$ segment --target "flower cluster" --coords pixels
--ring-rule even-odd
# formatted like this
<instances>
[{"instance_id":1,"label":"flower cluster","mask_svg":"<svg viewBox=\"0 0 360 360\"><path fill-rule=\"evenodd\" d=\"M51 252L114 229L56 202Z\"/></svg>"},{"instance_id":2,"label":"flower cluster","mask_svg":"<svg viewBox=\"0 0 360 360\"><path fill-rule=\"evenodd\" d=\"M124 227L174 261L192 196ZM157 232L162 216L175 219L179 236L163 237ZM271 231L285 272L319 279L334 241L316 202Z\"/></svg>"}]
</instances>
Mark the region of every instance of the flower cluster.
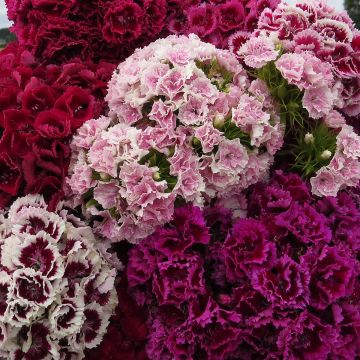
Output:
<instances>
[{"instance_id":1,"label":"flower cluster","mask_svg":"<svg viewBox=\"0 0 360 360\"><path fill-rule=\"evenodd\" d=\"M243 32L231 38L231 49L246 66L253 69L255 77L266 82L272 95L281 105L281 112L290 132L288 148L294 159L294 169L300 171L307 177L311 176L312 192L320 196L336 195L339 190L349 186L354 186L360 181L360 137L356 135L352 127L346 124L346 119L341 113L354 116L360 113L357 90L352 90L359 78L360 63L357 54L360 37L346 13L340 13L320 2L307 2L294 5L280 4L275 10L267 9L261 14L258 27L252 34L244 37Z\"/></svg>"},{"instance_id":2,"label":"flower cluster","mask_svg":"<svg viewBox=\"0 0 360 360\"><path fill-rule=\"evenodd\" d=\"M195 33L205 40L221 47L227 47L227 40L230 35L239 30L252 31L256 25L259 16L264 8L274 8L279 0L241 0L207 1L197 0L193 1L165 0L113 0L67 1L58 2L49 1L6 0L9 18L15 22L12 28L21 44L29 48L35 56L49 62L56 62L68 60L74 57L79 57L84 60L90 59L95 61L107 59L113 62L118 62L123 60L139 47L145 46L159 37L171 34L186 34Z\"/></svg>"},{"instance_id":3,"label":"flower cluster","mask_svg":"<svg viewBox=\"0 0 360 360\"><path fill-rule=\"evenodd\" d=\"M180 197L186 201L201 205L215 196L229 197L261 179L266 173L273 159L273 155L282 145L283 133L279 118L275 113L264 83L258 80L250 82L244 69L228 51L217 49L212 45L201 42L196 36L184 37L170 36L136 52L118 67L109 84L107 99L109 106L109 116L86 122L79 130L73 141L74 160L67 183L70 191L79 201L81 196L91 216L103 216L102 222L96 225L96 230L107 238L117 241L124 239L135 242L150 234L156 226L171 220L175 198Z\"/></svg>"},{"instance_id":4,"label":"flower cluster","mask_svg":"<svg viewBox=\"0 0 360 360\"><path fill-rule=\"evenodd\" d=\"M342 191L336 199L330 197L319 200L311 196L307 186L298 175L277 172L269 183L257 185L249 195L248 218L233 220L231 211L218 207L206 208L203 212L197 207L187 206L176 209L172 222L144 240L130 251L126 273L132 298L147 311L148 340L146 350L149 359L241 359L250 358L319 359L336 358L353 359L360 354L359 332L360 328L359 278L360 222L360 209L348 193Z\"/></svg>"},{"instance_id":5,"label":"flower cluster","mask_svg":"<svg viewBox=\"0 0 360 360\"><path fill-rule=\"evenodd\" d=\"M90 228L83 225L60 208L55 212L49 212L42 195L28 195L16 200L7 212L1 215L0 224L0 287L1 291L0 308L0 356L4 358L25 359L57 359L74 358L83 359L84 349L96 347L101 341L117 301L114 283L116 272L109 267L95 247L95 239Z\"/></svg>"},{"instance_id":6,"label":"flower cluster","mask_svg":"<svg viewBox=\"0 0 360 360\"><path fill-rule=\"evenodd\" d=\"M87 120L102 113L105 107L104 97L106 90L106 85L112 73L113 65L106 63L95 64L77 62L67 63L60 66L51 65L43 66L25 49L15 43L0 52L0 208L6 206L14 197L30 193L42 193L53 206L62 195L62 183L67 171L70 158L70 150L69 143L72 133L77 129Z\"/></svg>"}]
</instances>

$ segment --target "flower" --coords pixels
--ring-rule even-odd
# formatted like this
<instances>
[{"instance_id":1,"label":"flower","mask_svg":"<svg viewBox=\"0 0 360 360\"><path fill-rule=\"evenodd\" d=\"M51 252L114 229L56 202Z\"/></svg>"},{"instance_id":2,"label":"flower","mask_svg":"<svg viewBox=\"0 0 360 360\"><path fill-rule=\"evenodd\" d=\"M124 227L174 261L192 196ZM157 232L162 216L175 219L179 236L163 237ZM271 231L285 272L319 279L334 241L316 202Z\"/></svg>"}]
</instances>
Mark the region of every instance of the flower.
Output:
<instances>
[{"instance_id":1,"label":"flower","mask_svg":"<svg viewBox=\"0 0 360 360\"><path fill-rule=\"evenodd\" d=\"M74 221L60 206L55 213L49 211L43 197L39 195L29 195L15 201L6 214L5 226L8 236L0 238L0 248L1 252L0 267L2 271L1 293L6 295L6 300L0 306L0 325L9 329L7 342L2 345L2 354L7 357L16 356L51 358L59 358L59 352L66 351L68 346L75 349L80 357L84 356L83 352L85 348L94 346L100 342L106 330L107 323L117 302L114 286L115 273L108 265L95 247L95 239L90 228L83 225L75 226ZM25 340L28 345L23 347Z\"/></svg>"},{"instance_id":2,"label":"flower","mask_svg":"<svg viewBox=\"0 0 360 360\"><path fill-rule=\"evenodd\" d=\"M310 276L310 284L311 302L313 306L319 309L323 309L328 305L340 298L348 295L352 293L354 278L356 273L355 266L353 259L348 255L346 251L333 245L333 247L325 246L319 250L315 249L304 256L303 261L304 265L308 268Z\"/></svg>"},{"instance_id":3,"label":"flower","mask_svg":"<svg viewBox=\"0 0 360 360\"><path fill-rule=\"evenodd\" d=\"M119 65L110 82L106 99L109 105L109 117L101 117L97 120L91 120L80 128L71 145L73 156L67 183L68 195L82 195L77 204L84 203L83 210L87 217L96 217L96 231L113 242L125 240L136 243L155 231L156 227L170 220L174 213L174 203L176 198L201 206L215 196L225 196L229 185L243 190L266 175L274 155L281 146L284 133L278 117L270 117L274 107L267 97L258 98L244 93L250 84L245 70L230 53L203 42L196 35L184 36L172 36L159 40L140 50ZM200 4L194 11L194 18L205 10Z\"/></svg>"},{"instance_id":4,"label":"flower","mask_svg":"<svg viewBox=\"0 0 360 360\"><path fill-rule=\"evenodd\" d=\"M260 68L270 61L277 59L278 54L273 43L270 39L263 37L252 37L240 48L237 55L243 57L245 64L251 67L256 68Z\"/></svg>"},{"instance_id":5,"label":"flower","mask_svg":"<svg viewBox=\"0 0 360 360\"><path fill-rule=\"evenodd\" d=\"M286 229L290 233L299 241L306 244L310 243L317 244L322 242L329 243L331 239L331 232L326 223L326 218L321 214L316 211L313 207L306 203L303 206L293 203L288 210L276 216L276 224Z\"/></svg>"}]
</instances>

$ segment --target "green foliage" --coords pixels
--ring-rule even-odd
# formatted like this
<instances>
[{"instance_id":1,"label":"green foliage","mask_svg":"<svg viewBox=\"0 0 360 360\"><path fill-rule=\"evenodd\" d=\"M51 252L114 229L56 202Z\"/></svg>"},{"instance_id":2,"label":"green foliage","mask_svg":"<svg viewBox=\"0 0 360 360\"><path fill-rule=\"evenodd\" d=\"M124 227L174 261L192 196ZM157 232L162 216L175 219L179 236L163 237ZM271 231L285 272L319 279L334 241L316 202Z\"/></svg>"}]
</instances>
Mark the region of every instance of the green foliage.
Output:
<instances>
[{"instance_id":1,"label":"green foliage","mask_svg":"<svg viewBox=\"0 0 360 360\"><path fill-rule=\"evenodd\" d=\"M351 17L355 24L358 30L359 28L360 30L360 0L345 0L344 4L345 8L348 12L350 17Z\"/></svg>"},{"instance_id":2,"label":"green foliage","mask_svg":"<svg viewBox=\"0 0 360 360\"><path fill-rule=\"evenodd\" d=\"M204 62L206 61L202 61L196 60L195 62L197 67L202 70L205 74L218 89L220 91L224 92L228 91L228 84L232 83L233 79L233 74L220 65L216 58L215 58L210 61Z\"/></svg>"},{"instance_id":3,"label":"green foliage","mask_svg":"<svg viewBox=\"0 0 360 360\"><path fill-rule=\"evenodd\" d=\"M282 76L280 72L276 67L274 62L271 62L256 71L256 77L264 81L267 85L272 96L276 99L279 106L280 119L287 125L287 130L295 129L304 127L305 121L308 117L307 111L302 106L302 102L303 92L299 90L296 86L288 84L286 80Z\"/></svg>"},{"instance_id":4,"label":"green foliage","mask_svg":"<svg viewBox=\"0 0 360 360\"><path fill-rule=\"evenodd\" d=\"M306 134L302 134L297 138L297 142L290 147L290 152L294 159L294 163L291 169L301 173L306 178L311 176L322 167L329 164L333 155L334 155L336 148L336 133L321 123L316 125L313 129L309 129L308 135L311 137L306 138Z\"/></svg>"},{"instance_id":5,"label":"green foliage","mask_svg":"<svg viewBox=\"0 0 360 360\"><path fill-rule=\"evenodd\" d=\"M158 167L159 171L155 175L154 180L161 181L165 180L167 183L168 188L167 188L166 192L171 192L175 186L177 182L177 177L170 174L170 162L168 161L168 157L164 154L160 152L155 149L151 149L148 154L143 157L139 162L141 164L146 164L151 167Z\"/></svg>"},{"instance_id":6,"label":"green foliage","mask_svg":"<svg viewBox=\"0 0 360 360\"><path fill-rule=\"evenodd\" d=\"M9 31L9 29L5 28L4 29L0 29L0 48L5 47L7 43L8 43L15 40L16 38L14 34Z\"/></svg>"}]
</instances>

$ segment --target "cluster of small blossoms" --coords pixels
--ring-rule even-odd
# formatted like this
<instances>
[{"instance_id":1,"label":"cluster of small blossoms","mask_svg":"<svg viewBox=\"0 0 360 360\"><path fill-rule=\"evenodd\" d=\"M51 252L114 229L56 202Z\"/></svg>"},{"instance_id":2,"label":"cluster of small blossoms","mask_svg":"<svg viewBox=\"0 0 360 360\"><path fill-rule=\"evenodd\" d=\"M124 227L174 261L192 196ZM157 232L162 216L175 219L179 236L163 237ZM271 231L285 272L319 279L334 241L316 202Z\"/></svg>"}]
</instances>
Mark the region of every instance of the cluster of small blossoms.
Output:
<instances>
[{"instance_id":1,"label":"cluster of small blossoms","mask_svg":"<svg viewBox=\"0 0 360 360\"><path fill-rule=\"evenodd\" d=\"M65 210L59 209L55 212L49 212L42 195L28 195L15 201L8 211L0 215L0 358L13 359L82 359L86 348L96 347L101 341L117 303L117 298L114 283L116 272L109 267L94 246L95 239L90 228L83 225L75 218L70 217Z\"/></svg>"},{"instance_id":2,"label":"cluster of small blossoms","mask_svg":"<svg viewBox=\"0 0 360 360\"><path fill-rule=\"evenodd\" d=\"M80 128L72 143L74 155L73 162L67 182L70 192L84 207L87 213L95 220L100 216L101 220L95 227L103 236L114 241L126 239L134 243L153 232L156 226L171 221L176 197L201 206L214 197L229 197L263 178L273 161L273 156L283 143L283 130L265 83L260 80L250 81L247 73L230 52L216 49L213 45L204 43L195 35L185 36L172 36L155 42L143 49L138 50L117 68L109 84L107 99L109 106L109 116L89 121Z\"/></svg>"},{"instance_id":3,"label":"cluster of small blossoms","mask_svg":"<svg viewBox=\"0 0 360 360\"><path fill-rule=\"evenodd\" d=\"M252 69L256 77L265 81L273 97L281 104L281 112L291 132L301 123L300 129L296 129L289 138L291 142L296 142L296 135L301 132L300 143L294 147L295 170L299 170L306 176L312 176L311 181L313 193L320 196L336 196L339 190L347 186L354 186L360 181L360 166L359 161L360 137L356 135L353 128L346 124L345 116L355 116L359 114L358 93L354 89L359 79L360 63L356 55L360 37L346 13L339 13L323 3L307 1L292 6L280 3L275 10L267 9L261 15L258 27L251 35L238 34L232 37L230 47L239 59L248 67ZM313 137L320 133L325 136L314 144ZM338 55L341 49L346 53L339 59Z\"/></svg>"}]
</instances>

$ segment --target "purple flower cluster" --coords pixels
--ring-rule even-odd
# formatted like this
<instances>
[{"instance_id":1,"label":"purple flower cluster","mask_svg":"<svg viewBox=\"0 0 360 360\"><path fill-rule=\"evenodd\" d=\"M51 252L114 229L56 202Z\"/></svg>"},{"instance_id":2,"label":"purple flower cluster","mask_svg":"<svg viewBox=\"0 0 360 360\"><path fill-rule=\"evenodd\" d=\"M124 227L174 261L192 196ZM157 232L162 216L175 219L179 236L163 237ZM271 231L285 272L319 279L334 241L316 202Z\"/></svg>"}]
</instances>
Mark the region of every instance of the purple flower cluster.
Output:
<instances>
[{"instance_id":1,"label":"purple flower cluster","mask_svg":"<svg viewBox=\"0 0 360 360\"><path fill-rule=\"evenodd\" d=\"M343 191L335 198L330 197L319 200L311 196L307 186L298 175L276 172L269 183L256 185L249 195L248 218L234 219L230 210L216 206L203 210L189 205L176 209L173 221L130 250L127 274L130 295L147 313L148 340L146 351L149 359L353 359L360 354L360 308L359 289L360 210L353 195Z\"/></svg>"}]
</instances>

